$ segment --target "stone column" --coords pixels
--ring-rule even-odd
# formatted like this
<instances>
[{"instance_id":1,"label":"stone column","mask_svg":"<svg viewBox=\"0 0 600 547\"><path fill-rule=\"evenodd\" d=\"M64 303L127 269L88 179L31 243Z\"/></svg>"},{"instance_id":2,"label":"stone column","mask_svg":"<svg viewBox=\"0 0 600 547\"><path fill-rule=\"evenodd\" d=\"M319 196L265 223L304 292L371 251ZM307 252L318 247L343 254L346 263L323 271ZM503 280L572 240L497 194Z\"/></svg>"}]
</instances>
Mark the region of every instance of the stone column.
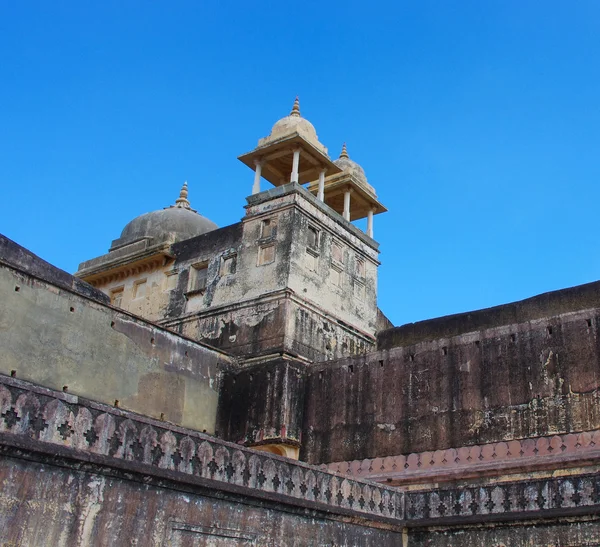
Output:
<instances>
[{"instance_id":1,"label":"stone column","mask_svg":"<svg viewBox=\"0 0 600 547\"><path fill-rule=\"evenodd\" d=\"M372 209L368 211L367 220L367 235L372 238L373 238L373 218L374 210Z\"/></svg>"},{"instance_id":2,"label":"stone column","mask_svg":"<svg viewBox=\"0 0 600 547\"><path fill-rule=\"evenodd\" d=\"M300 153L300 149L295 149L293 152L293 162L292 171L291 175L290 182L294 183L292 182L298 183L298 175L299 165Z\"/></svg>"},{"instance_id":3,"label":"stone column","mask_svg":"<svg viewBox=\"0 0 600 547\"><path fill-rule=\"evenodd\" d=\"M349 188L344 192L344 203L343 218L347 220L348 221L350 221L350 197L352 190L353 189Z\"/></svg>"},{"instance_id":4,"label":"stone column","mask_svg":"<svg viewBox=\"0 0 600 547\"><path fill-rule=\"evenodd\" d=\"M318 191L317 197L320 201L324 202L324 186L326 169L322 169L319 174Z\"/></svg>"},{"instance_id":5,"label":"stone column","mask_svg":"<svg viewBox=\"0 0 600 547\"><path fill-rule=\"evenodd\" d=\"M254 161L255 165L255 173L254 182L252 190L252 195L256 194L260 192L260 181L262 169L263 162L259 159L255 159Z\"/></svg>"}]
</instances>

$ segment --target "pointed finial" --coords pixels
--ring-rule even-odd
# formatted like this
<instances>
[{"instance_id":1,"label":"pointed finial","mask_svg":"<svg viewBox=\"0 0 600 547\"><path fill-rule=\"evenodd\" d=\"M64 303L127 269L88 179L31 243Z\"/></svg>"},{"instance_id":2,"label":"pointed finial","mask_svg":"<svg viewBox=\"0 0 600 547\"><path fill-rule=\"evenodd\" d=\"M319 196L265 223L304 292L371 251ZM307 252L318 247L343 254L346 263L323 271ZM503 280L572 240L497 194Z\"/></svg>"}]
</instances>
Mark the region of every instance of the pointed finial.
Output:
<instances>
[{"instance_id":1,"label":"pointed finial","mask_svg":"<svg viewBox=\"0 0 600 547\"><path fill-rule=\"evenodd\" d=\"M176 207L190 209L190 203L187 198L188 196L188 190L187 181L185 181L181 189L179 197L176 201Z\"/></svg>"},{"instance_id":2,"label":"pointed finial","mask_svg":"<svg viewBox=\"0 0 600 547\"><path fill-rule=\"evenodd\" d=\"M344 158L349 159L349 154L348 156L346 144L344 141L342 148L339 158Z\"/></svg>"},{"instance_id":3,"label":"pointed finial","mask_svg":"<svg viewBox=\"0 0 600 547\"><path fill-rule=\"evenodd\" d=\"M290 116L300 116L299 98L300 97L296 96L292 110L290 113Z\"/></svg>"}]
</instances>

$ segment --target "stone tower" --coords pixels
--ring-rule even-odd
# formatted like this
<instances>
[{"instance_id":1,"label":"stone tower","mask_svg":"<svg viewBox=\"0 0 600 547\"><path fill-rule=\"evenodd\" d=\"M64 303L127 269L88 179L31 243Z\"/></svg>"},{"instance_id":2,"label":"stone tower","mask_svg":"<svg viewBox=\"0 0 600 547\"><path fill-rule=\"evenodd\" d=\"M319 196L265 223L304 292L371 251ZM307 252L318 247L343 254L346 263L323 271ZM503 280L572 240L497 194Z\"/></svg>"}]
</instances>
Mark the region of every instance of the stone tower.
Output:
<instances>
[{"instance_id":1,"label":"stone tower","mask_svg":"<svg viewBox=\"0 0 600 547\"><path fill-rule=\"evenodd\" d=\"M385 211L360 166L349 158L345 144L339 159L331 161L312 124L301 116L297 98L290 114L275 123L269 135L259 141L256 148L239 159L255 171L252 193L247 199L246 213L241 222L220 229L191 209L185 185L175 206L139 217L128 224L107 255L82 264L77 275L111 295L113 302L189 337L223 349L239 357L239 368L222 378L216 429L220 437L297 458L303 418L305 368L310 363L365 353L374 347L375 335L382 318L377 306L378 245L373 238L373 215ZM355 227L350 221L368 217L367 234ZM261 177L275 186L261 192Z\"/></svg>"}]
</instances>

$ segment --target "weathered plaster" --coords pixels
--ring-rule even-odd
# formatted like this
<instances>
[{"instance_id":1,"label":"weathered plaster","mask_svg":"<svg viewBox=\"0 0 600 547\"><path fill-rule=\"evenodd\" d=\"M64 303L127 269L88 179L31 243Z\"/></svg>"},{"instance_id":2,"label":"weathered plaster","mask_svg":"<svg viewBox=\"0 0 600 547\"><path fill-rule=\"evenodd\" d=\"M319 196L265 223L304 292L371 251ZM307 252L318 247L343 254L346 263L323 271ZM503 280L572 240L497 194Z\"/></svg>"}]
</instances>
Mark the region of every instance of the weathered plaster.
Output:
<instances>
[{"instance_id":1,"label":"weathered plaster","mask_svg":"<svg viewBox=\"0 0 600 547\"><path fill-rule=\"evenodd\" d=\"M233 365L233 358L133 316L4 265L0 265L0 291L3 295L3 304L0 308L0 372L37 382L44 385L109 403L115 403L124 408L202 430L213 431L216 417L220 371Z\"/></svg>"}]
</instances>

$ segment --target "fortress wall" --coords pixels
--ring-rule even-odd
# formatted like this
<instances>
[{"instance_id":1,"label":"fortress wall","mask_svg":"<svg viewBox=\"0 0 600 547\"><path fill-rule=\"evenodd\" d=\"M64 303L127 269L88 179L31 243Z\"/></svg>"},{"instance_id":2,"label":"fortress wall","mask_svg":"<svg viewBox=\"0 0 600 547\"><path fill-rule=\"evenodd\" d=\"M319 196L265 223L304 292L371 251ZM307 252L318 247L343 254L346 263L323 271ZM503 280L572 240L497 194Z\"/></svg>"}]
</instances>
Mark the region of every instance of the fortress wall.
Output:
<instances>
[{"instance_id":1,"label":"fortress wall","mask_svg":"<svg viewBox=\"0 0 600 547\"><path fill-rule=\"evenodd\" d=\"M509 305L507 310L495 309L491 318L482 311L474 325L486 325L486 320L515 317L526 320L465 332L456 329L456 317L418 326L422 333L460 332L454 335L433 337L398 332L397 328L380 336L381 350L366 355L312 366L307 381L302 458L313 463L356 460L547 435L593 430L600 427L600 308L584 309L585 303L597 301L597 284L564 292L592 295L572 304L573 312L565 305L559 315L543 314L562 309L553 305L546 308L539 302L529 302L529 309L538 308L528 319L514 312L520 305ZM552 296L550 304L570 300L560 291Z\"/></svg>"},{"instance_id":2,"label":"fortress wall","mask_svg":"<svg viewBox=\"0 0 600 547\"><path fill-rule=\"evenodd\" d=\"M203 546L258 545L262 546L351 545L358 547L391 547L402 543L403 496L390 487L350 479L298 462L227 443L210 436L139 415L0 375L0 545L66 546L86 545Z\"/></svg>"},{"instance_id":3,"label":"fortress wall","mask_svg":"<svg viewBox=\"0 0 600 547\"><path fill-rule=\"evenodd\" d=\"M101 295L92 300L98 291L74 277L71 285L67 282L70 276L31 255L36 275L26 274L12 258L27 251L5 239L0 264L0 373L32 381L42 385L111 404L117 403L119 407L166 420L199 430L214 431L221 370L233 366L233 358L208 346L197 343L106 304ZM80 284L86 291L76 290Z\"/></svg>"},{"instance_id":4,"label":"fortress wall","mask_svg":"<svg viewBox=\"0 0 600 547\"><path fill-rule=\"evenodd\" d=\"M220 396L217 426L218 436L232 442L256 444L266 444L270 442L284 442L299 446L302 434L302 415L304 403L305 379L306 363L279 358L253 366L246 366L241 370L224 375Z\"/></svg>"}]
</instances>

